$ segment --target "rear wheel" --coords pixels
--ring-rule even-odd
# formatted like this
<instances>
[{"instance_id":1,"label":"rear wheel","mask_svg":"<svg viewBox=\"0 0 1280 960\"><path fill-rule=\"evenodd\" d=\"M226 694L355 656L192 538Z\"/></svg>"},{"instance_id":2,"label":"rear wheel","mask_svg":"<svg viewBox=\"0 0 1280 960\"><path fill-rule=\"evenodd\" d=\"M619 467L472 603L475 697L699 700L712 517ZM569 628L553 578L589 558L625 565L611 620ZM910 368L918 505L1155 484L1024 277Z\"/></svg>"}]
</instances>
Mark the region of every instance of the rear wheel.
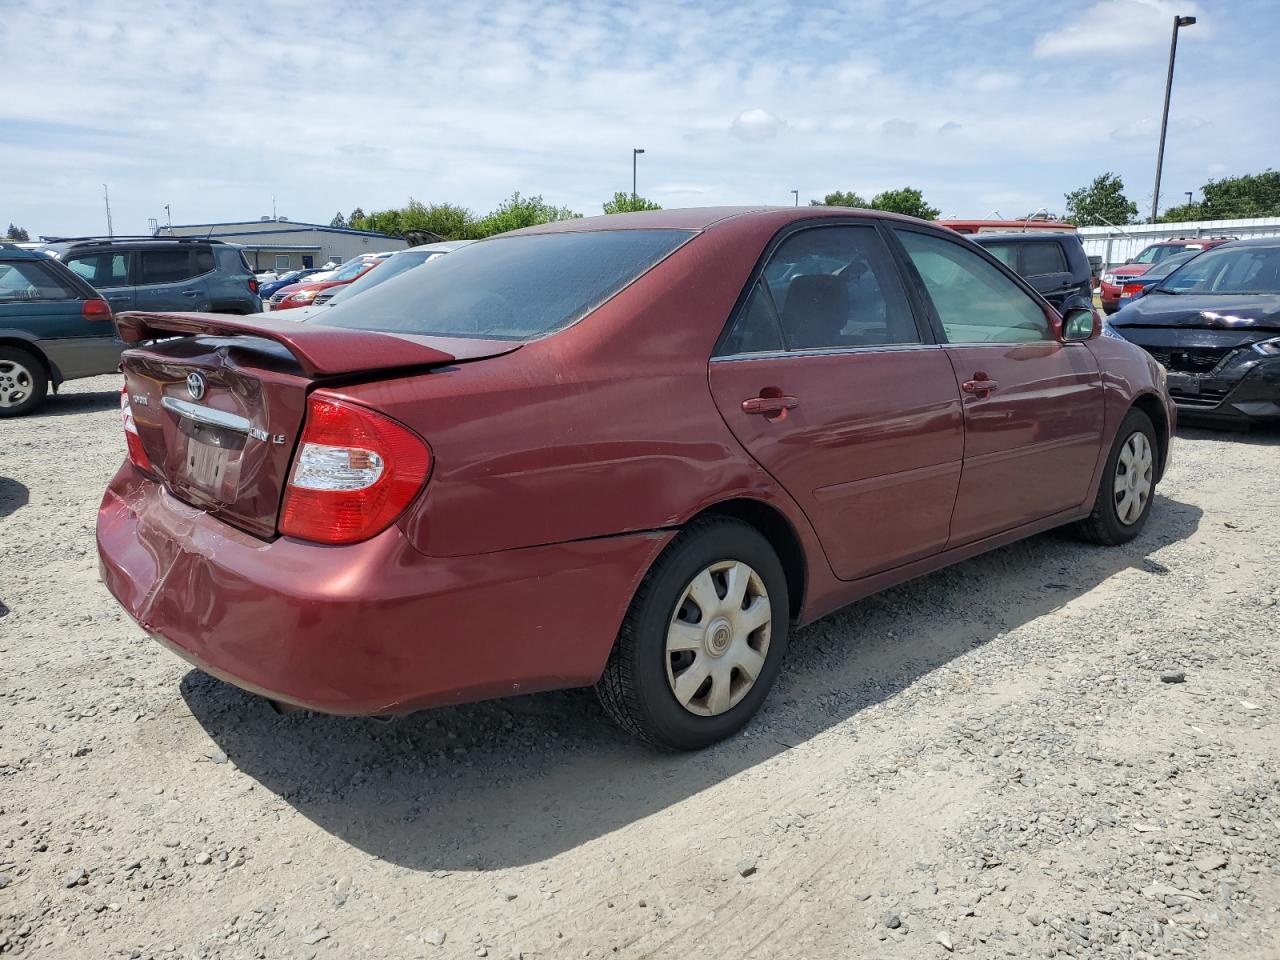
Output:
<instances>
[{"instance_id":1,"label":"rear wheel","mask_svg":"<svg viewBox=\"0 0 1280 960\"><path fill-rule=\"evenodd\" d=\"M49 385L48 375L42 362L30 352L17 347L0 346L0 417L15 417L30 413L45 401Z\"/></svg>"},{"instance_id":2,"label":"rear wheel","mask_svg":"<svg viewBox=\"0 0 1280 960\"><path fill-rule=\"evenodd\" d=\"M1157 449L1155 429L1149 417L1141 410L1131 409L1122 423L1105 466L1091 515L1079 524L1077 529L1086 540L1103 545L1117 545L1132 540L1145 526L1154 494Z\"/></svg>"},{"instance_id":3,"label":"rear wheel","mask_svg":"<svg viewBox=\"0 0 1280 960\"><path fill-rule=\"evenodd\" d=\"M657 560L638 589L596 690L606 710L622 727L641 739L670 749L689 750L706 747L739 731L759 709L778 673L785 650L790 619L786 580L780 561L768 541L756 529L736 519L716 518L695 522L681 532Z\"/></svg>"}]
</instances>

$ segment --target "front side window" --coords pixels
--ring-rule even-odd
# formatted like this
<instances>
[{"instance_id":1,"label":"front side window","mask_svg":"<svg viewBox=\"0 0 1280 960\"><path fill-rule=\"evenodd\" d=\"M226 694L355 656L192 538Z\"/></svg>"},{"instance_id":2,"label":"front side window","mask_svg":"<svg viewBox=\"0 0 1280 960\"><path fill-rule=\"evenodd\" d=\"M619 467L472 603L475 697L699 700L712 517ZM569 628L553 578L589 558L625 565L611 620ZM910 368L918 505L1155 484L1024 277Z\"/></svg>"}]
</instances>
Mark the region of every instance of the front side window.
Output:
<instances>
[{"instance_id":1,"label":"front side window","mask_svg":"<svg viewBox=\"0 0 1280 960\"><path fill-rule=\"evenodd\" d=\"M576 322L667 256L692 236L690 231L669 229L638 229L551 233L491 238L464 247L434 261L428 269L410 269L352 299L334 303L312 322L349 328L437 336L527 340L555 332Z\"/></svg>"},{"instance_id":2,"label":"front side window","mask_svg":"<svg viewBox=\"0 0 1280 960\"><path fill-rule=\"evenodd\" d=\"M995 267L961 243L908 230L894 229L922 280L949 343L1018 343L1054 340L1047 316L1035 300Z\"/></svg>"},{"instance_id":3,"label":"front side window","mask_svg":"<svg viewBox=\"0 0 1280 960\"><path fill-rule=\"evenodd\" d=\"M78 299L80 294L58 278L50 268L36 261L7 261L0 264L0 303L69 300Z\"/></svg>"},{"instance_id":4,"label":"front side window","mask_svg":"<svg viewBox=\"0 0 1280 960\"><path fill-rule=\"evenodd\" d=\"M920 343L919 332L889 252L873 226L832 226L798 230L781 243L769 259L756 286L722 344L721 355L779 349L774 343L780 335L786 350L835 349Z\"/></svg>"},{"instance_id":5,"label":"front side window","mask_svg":"<svg viewBox=\"0 0 1280 960\"><path fill-rule=\"evenodd\" d=\"M179 282L191 276L190 251L185 248L172 249L146 250L140 252L139 285Z\"/></svg>"},{"instance_id":6,"label":"front side window","mask_svg":"<svg viewBox=\"0 0 1280 960\"><path fill-rule=\"evenodd\" d=\"M72 271L96 288L107 288L128 285L128 255L123 253L99 252L68 257L65 263Z\"/></svg>"},{"instance_id":7,"label":"front side window","mask_svg":"<svg viewBox=\"0 0 1280 960\"><path fill-rule=\"evenodd\" d=\"M1060 243L1052 241L1025 243L1023 251L1023 275L1030 277L1069 271Z\"/></svg>"}]
</instances>

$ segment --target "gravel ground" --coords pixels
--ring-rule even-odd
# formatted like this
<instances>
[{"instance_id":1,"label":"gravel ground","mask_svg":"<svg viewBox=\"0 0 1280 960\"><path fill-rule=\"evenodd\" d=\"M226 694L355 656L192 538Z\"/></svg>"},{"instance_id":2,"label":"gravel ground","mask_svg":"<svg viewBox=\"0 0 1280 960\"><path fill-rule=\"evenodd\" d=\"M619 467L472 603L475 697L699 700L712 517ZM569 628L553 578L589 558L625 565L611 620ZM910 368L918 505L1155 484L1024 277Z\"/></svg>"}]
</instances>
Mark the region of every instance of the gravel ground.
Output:
<instances>
[{"instance_id":1,"label":"gravel ground","mask_svg":"<svg viewBox=\"0 0 1280 960\"><path fill-rule=\"evenodd\" d=\"M835 957L1280 957L1280 607L1280 435L1184 431L1144 536L1112 551L1046 534L865 600L798 633L771 702L743 737L695 756L658 755L626 739L583 690L430 712L392 723L272 713L262 702L194 671L141 635L98 584L92 532L99 493L122 456L115 377L75 382L39 416L0 426L0 954L86 958Z\"/></svg>"}]
</instances>

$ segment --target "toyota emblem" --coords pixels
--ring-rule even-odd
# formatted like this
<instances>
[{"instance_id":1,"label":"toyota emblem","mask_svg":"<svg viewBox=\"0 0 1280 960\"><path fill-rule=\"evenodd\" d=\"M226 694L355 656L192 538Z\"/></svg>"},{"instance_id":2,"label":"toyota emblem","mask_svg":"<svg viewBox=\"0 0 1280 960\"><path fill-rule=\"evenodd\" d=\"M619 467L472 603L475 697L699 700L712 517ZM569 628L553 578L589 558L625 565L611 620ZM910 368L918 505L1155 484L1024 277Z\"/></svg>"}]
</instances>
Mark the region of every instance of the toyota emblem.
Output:
<instances>
[{"instance_id":1,"label":"toyota emblem","mask_svg":"<svg viewBox=\"0 0 1280 960\"><path fill-rule=\"evenodd\" d=\"M189 395L194 400L198 400L202 399L206 391L206 383L204 378L199 372L193 372L186 378L186 384Z\"/></svg>"}]
</instances>

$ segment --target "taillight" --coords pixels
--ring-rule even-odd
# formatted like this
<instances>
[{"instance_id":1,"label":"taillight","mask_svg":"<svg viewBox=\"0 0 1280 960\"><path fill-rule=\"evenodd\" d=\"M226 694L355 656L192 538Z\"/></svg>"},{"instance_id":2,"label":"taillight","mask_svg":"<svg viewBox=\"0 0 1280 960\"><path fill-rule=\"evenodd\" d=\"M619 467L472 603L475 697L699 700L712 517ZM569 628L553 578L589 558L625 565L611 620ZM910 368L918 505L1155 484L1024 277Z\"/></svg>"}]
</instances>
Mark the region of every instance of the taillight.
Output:
<instances>
[{"instance_id":1,"label":"taillight","mask_svg":"<svg viewBox=\"0 0 1280 960\"><path fill-rule=\"evenodd\" d=\"M96 321L111 320L112 316L109 304L104 300L99 298L85 300L82 307L82 315L85 320Z\"/></svg>"},{"instance_id":2,"label":"taillight","mask_svg":"<svg viewBox=\"0 0 1280 960\"><path fill-rule=\"evenodd\" d=\"M1133 283L1131 284L1125 284L1122 288L1122 296L1129 297L1141 292L1145 285L1138 283Z\"/></svg>"},{"instance_id":3,"label":"taillight","mask_svg":"<svg viewBox=\"0 0 1280 960\"><path fill-rule=\"evenodd\" d=\"M251 294L257 295L259 291L259 283L255 277L250 277L248 281L248 288Z\"/></svg>"},{"instance_id":4,"label":"taillight","mask_svg":"<svg viewBox=\"0 0 1280 960\"><path fill-rule=\"evenodd\" d=\"M126 437L126 442L129 460L137 467L148 472L152 472L153 468L140 439L131 409L130 399L126 388L122 389L120 402L123 425Z\"/></svg>"},{"instance_id":5,"label":"taillight","mask_svg":"<svg viewBox=\"0 0 1280 960\"><path fill-rule=\"evenodd\" d=\"M431 453L425 441L391 418L316 392L309 400L307 416L287 487L279 528L282 535L328 544L353 543L375 536L395 521L420 491L431 469Z\"/></svg>"}]
</instances>

